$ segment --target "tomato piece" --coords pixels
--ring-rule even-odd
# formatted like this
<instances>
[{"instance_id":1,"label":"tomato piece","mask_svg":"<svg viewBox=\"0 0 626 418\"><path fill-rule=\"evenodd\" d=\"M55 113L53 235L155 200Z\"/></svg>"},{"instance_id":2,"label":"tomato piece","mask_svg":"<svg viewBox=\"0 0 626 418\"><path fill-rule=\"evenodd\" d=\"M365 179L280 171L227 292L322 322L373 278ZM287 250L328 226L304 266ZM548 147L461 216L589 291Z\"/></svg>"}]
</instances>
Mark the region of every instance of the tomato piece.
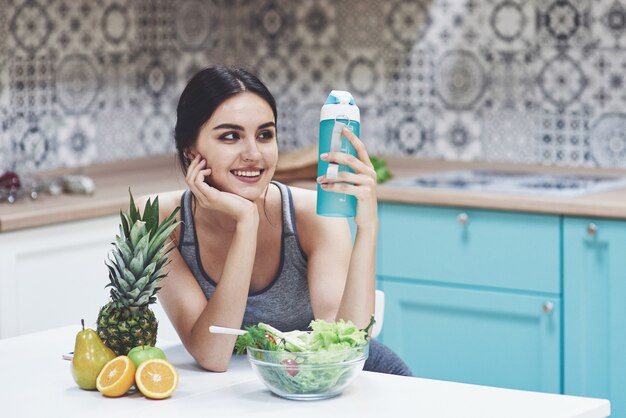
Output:
<instances>
[{"instance_id":1,"label":"tomato piece","mask_svg":"<svg viewBox=\"0 0 626 418\"><path fill-rule=\"evenodd\" d=\"M281 361L281 365L282 364L286 366L286 370L289 375L293 377L297 375L299 372L299 367L297 362L293 359L286 359Z\"/></svg>"}]
</instances>

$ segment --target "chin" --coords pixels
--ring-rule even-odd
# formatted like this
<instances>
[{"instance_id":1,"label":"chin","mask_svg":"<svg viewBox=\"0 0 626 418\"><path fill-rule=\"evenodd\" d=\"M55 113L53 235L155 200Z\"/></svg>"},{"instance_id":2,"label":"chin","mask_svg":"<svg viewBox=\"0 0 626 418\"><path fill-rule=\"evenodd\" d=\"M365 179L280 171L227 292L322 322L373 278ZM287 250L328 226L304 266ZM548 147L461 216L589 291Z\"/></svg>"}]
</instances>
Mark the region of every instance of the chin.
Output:
<instances>
[{"instance_id":1,"label":"chin","mask_svg":"<svg viewBox=\"0 0 626 418\"><path fill-rule=\"evenodd\" d=\"M268 185L268 182L259 182L259 184L252 186L235 187L232 193L236 194L243 198L252 202L256 201L263 196Z\"/></svg>"},{"instance_id":2,"label":"chin","mask_svg":"<svg viewBox=\"0 0 626 418\"><path fill-rule=\"evenodd\" d=\"M254 202L264 195L266 189L270 181L262 181L252 184L243 184L235 180L222 185L210 184L209 185L221 191L234 194L252 202Z\"/></svg>"}]
</instances>

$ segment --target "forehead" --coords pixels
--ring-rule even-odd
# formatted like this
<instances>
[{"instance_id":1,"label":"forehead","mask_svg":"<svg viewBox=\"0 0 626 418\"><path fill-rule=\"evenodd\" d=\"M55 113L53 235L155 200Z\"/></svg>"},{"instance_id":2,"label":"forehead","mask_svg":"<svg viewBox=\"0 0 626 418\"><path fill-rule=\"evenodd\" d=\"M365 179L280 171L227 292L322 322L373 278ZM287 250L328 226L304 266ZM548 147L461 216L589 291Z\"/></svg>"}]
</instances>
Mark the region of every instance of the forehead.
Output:
<instances>
[{"instance_id":1,"label":"forehead","mask_svg":"<svg viewBox=\"0 0 626 418\"><path fill-rule=\"evenodd\" d=\"M244 126L249 125L256 127L261 124L274 121L274 115L271 107L264 99L253 93L247 92L243 92L235 95L226 100L217 107L211 118L207 121L209 126L215 126L224 123L232 123Z\"/></svg>"}]
</instances>

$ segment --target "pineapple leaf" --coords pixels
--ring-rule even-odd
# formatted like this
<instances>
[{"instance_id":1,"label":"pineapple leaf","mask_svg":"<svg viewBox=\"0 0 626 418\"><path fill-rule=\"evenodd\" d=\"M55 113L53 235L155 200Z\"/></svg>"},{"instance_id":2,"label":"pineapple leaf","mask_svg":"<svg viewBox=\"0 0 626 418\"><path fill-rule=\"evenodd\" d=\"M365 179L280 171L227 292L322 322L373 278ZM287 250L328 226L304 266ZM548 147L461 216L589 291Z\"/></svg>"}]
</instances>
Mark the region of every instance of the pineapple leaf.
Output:
<instances>
[{"instance_id":1,"label":"pineapple leaf","mask_svg":"<svg viewBox=\"0 0 626 418\"><path fill-rule=\"evenodd\" d=\"M149 280L149 276L143 276L135 283L135 287L140 290L143 291L146 286L147 285Z\"/></svg>"},{"instance_id":2,"label":"pineapple leaf","mask_svg":"<svg viewBox=\"0 0 626 418\"><path fill-rule=\"evenodd\" d=\"M105 259L105 263L109 270L109 277L113 282L113 279L115 279L120 275L120 271L116 260L111 258L110 259L110 255L109 258ZM111 253L116 253L112 249Z\"/></svg>"},{"instance_id":3,"label":"pineapple leaf","mask_svg":"<svg viewBox=\"0 0 626 418\"><path fill-rule=\"evenodd\" d=\"M139 252L133 259L130 263L129 266L131 272L135 277L139 277L139 276L142 272L144 268L144 264L143 253Z\"/></svg>"},{"instance_id":4,"label":"pineapple leaf","mask_svg":"<svg viewBox=\"0 0 626 418\"><path fill-rule=\"evenodd\" d=\"M175 218L177 214L180 210L180 207L176 207L172 212L163 222L163 224L168 224L175 221Z\"/></svg>"},{"instance_id":5,"label":"pineapple leaf","mask_svg":"<svg viewBox=\"0 0 626 418\"><path fill-rule=\"evenodd\" d=\"M178 223L171 224L167 228L160 232L160 234L156 236L149 246L148 255L147 259L152 260L154 256L162 247L166 240L174 230L177 227Z\"/></svg>"},{"instance_id":6,"label":"pineapple leaf","mask_svg":"<svg viewBox=\"0 0 626 418\"><path fill-rule=\"evenodd\" d=\"M159 210L158 195L151 204L150 198L146 202L143 214L143 219L146 223L147 229L148 232L152 232L156 230L158 226L159 216Z\"/></svg>"},{"instance_id":7,"label":"pineapple leaf","mask_svg":"<svg viewBox=\"0 0 626 418\"><path fill-rule=\"evenodd\" d=\"M118 276L121 275L121 270L120 266L124 266L126 263L118 248L114 248L111 252L115 258L110 261L114 262L114 266L117 270Z\"/></svg>"},{"instance_id":8,"label":"pineapple leaf","mask_svg":"<svg viewBox=\"0 0 626 418\"><path fill-rule=\"evenodd\" d=\"M120 282L121 282L120 278L119 269L116 267L110 267L109 270L109 279L111 286L112 286L119 289L122 286Z\"/></svg>"},{"instance_id":9,"label":"pineapple leaf","mask_svg":"<svg viewBox=\"0 0 626 418\"><path fill-rule=\"evenodd\" d=\"M148 304L150 299L150 296L148 295L143 295L133 304L136 306L143 306Z\"/></svg>"},{"instance_id":10,"label":"pineapple leaf","mask_svg":"<svg viewBox=\"0 0 626 418\"><path fill-rule=\"evenodd\" d=\"M126 293L133 299L133 300L137 298L140 294L141 292L138 288L134 288L130 291Z\"/></svg>"},{"instance_id":11,"label":"pineapple leaf","mask_svg":"<svg viewBox=\"0 0 626 418\"><path fill-rule=\"evenodd\" d=\"M156 285L158 285L162 279L163 279L168 276L167 275L166 273L162 274L161 274L151 277L149 282L149 286L154 288L153 294L155 294L157 289L156 290Z\"/></svg>"},{"instance_id":12,"label":"pineapple leaf","mask_svg":"<svg viewBox=\"0 0 626 418\"><path fill-rule=\"evenodd\" d=\"M164 229L168 228L171 224L175 223L176 224L180 223L180 221L176 221L175 219L176 215L180 209L180 207L176 207L173 211L159 226L157 230L153 235L156 236L160 234Z\"/></svg>"},{"instance_id":13,"label":"pineapple leaf","mask_svg":"<svg viewBox=\"0 0 626 418\"><path fill-rule=\"evenodd\" d=\"M130 202L129 213L131 224L134 224L136 221L141 219L139 215L139 212L137 207L134 201L134 199L130 189L129 187Z\"/></svg>"},{"instance_id":14,"label":"pineapple leaf","mask_svg":"<svg viewBox=\"0 0 626 418\"><path fill-rule=\"evenodd\" d=\"M157 264L156 262L152 262L144 268L145 269L141 272L141 276L153 276L151 275L155 272Z\"/></svg>"},{"instance_id":15,"label":"pineapple leaf","mask_svg":"<svg viewBox=\"0 0 626 418\"><path fill-rule=\"evenodd\" d=\"M119 281L122 283L125 283L131 286L135 284L136 280L135 276L133 275L131 271L124 267L122 271L123 275L123 280Z\"/></svg>"},{"instance_id":16,"label":"pineapple leaf","mask_svg":"<svg viewBox=\"0 0 626 418\"><path fill-rule=\"evenodd\" d=\"M147 230L146 229L146 223L138 219L133 225L130 232L130 242L133 248L135 248L142 237L146 235Z\"/></svg>"},{"instance_id":17,"label":"pineapple leaf","mask_svg":"<svg viewBox=\"0 0 626 418\"><path fill-rule=\"evenodd\" d=\"M129 283L127 281L123 280L119 280L118 282L119 286L114 286L118 289L122 291L120 292L127 293L131 291L131 287Z\"/></svg>"},{"instance_id":18,"label":"pineapple leaf","mask_svg":"<svg viewBox=\"0 0 626 418\"><path fill-rule=\"evenodd\" d=\"M122 256L124 262L122 266L127 264L128 263L132 260L133 256L132 252L126 241L121 238L116 236L116 240L117 248Z\"/></svg>"},{"instance_id":19,"label":"pineapple leaf","mask_svg":"<svg viewBox=\"0 0 626 418\"><path fill-rule=\"evenodd\" d=\"M130 220L127 213L120 211L121 222L120 226L120 230L121 234L124 238L128 238L130 234L130 227L131 225Z\"/></svg>"},{"instance_id":20,"label":"pineapple leaf","mask_svg":"<svg viewBox=\"0 0 626 418\"><path fill-rule=\"evenodd\" d=\"M168 264L169 260L166 258L162 258L157 261L155 272L156 270L157 274L160 274L163 268Z\"/></svg>"},{"instance_id":21,"label":"pineapple leaf","mask_svg":"<svg viewBox=\"0 0 626 418\"><path fill-rule=\"evenodd\" d=\"M117 287L119 286L117 278L118 276L117 269L118 271L117 266L112 265L105 261L105 265L106 264L109 271L109 275L110 283L105 286L105 288L110 286Z\"/></svg>"},{"instance_id":22,"label":"pineapple leaf","mask_svg":"<svg viewBox=\"0 0 626 418\"><path fill-rule=\"evenodd\" d=\"M147 249L150 238L150 234L146 233L139 241L137 244L134 248L134 256L136 257L138 253L143 253L144 259L147 255Z\"/></svg>"}]
</instances>

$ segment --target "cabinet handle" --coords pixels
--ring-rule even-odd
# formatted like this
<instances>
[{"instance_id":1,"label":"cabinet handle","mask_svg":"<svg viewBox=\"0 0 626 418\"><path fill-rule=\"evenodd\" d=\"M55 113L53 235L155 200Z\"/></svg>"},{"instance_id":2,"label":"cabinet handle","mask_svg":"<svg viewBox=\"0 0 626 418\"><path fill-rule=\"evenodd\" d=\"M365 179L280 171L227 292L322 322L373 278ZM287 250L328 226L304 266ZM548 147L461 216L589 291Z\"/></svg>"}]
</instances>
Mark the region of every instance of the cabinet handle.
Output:
<instances>
[{"instance_id":1,"label":"cabinet handle","mask_svg":"<svg viewBox=\"0 0 626 418\"><path fill-rule=\"evenodd\" d=\"M462 225L466 225L469 221L469 217L468 214L463 212L464 213L460 213L457 217L457 221Z\"/></svg>"},{"instance_id":2,"label":"cabinet handle","mask_svg":"<svg viewBox=\"0 0 626 418\"><path fill-rule=\"evenodd\" d=\"M597 234L598 230L598 228L596 224L594 223L590 223L587 227L587 234L590 236L594 236Z\"/></svg>"},{"instance_id":3,"label":"cabinet handle","mask_svg":"<svg viewBox=\"0 0 626 418\"><path fill-rule=\"evenodd\" d=\"M542 309L545 314L547 314L551 313L554 309L554 305L552 302L548 301L547 301L543 303Z\"/></svg>"}]
</instances>

